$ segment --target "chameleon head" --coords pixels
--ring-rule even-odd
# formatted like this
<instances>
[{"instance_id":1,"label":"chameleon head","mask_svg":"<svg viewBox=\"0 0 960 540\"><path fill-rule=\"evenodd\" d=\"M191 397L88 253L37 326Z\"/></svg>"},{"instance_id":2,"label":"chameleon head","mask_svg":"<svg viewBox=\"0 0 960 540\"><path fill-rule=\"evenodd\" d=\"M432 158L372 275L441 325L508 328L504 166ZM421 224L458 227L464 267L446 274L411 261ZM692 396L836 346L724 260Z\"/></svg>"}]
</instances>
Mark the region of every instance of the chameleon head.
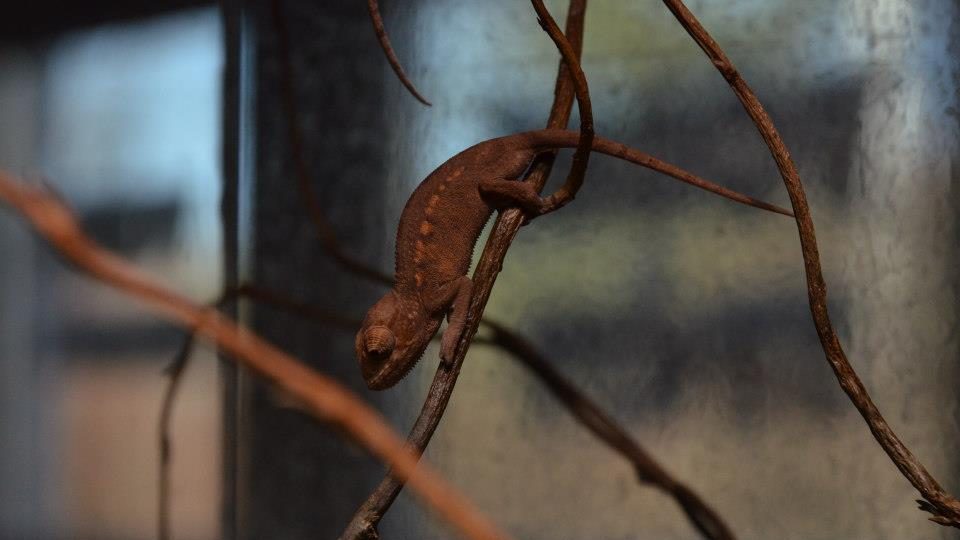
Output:
<instances>
[{"instance_id":1,"label":"chameleon head","mask_svg":"<svg viewBox=\"0 0 960 540\"><path fill-rule=\"evenodd\" d=\"M360 366L362 375L368 387L373 390L381 390L391 387L401 380L414 366L439 326L439 322L434 323L427 315L418 299L403 297L394 291L390 291L369 310L355 340L355 350Z\"/></svg>"}]
</instances>

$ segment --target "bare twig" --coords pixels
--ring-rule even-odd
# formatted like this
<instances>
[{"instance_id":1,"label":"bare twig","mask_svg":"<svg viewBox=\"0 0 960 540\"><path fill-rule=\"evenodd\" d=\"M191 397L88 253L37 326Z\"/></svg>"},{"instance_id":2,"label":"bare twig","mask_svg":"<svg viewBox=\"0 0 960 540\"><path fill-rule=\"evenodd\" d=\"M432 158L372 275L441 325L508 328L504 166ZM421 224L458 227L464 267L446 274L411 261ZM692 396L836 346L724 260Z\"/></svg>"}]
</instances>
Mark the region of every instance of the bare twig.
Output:
<instances>
[{"instance_id":1,"label":"bare twig","mask_svg":"<svg viewBox=\"0 0 960 540\"><path fill-rule=\"evenodd\" d=\"M171 488L172 442L170 427L172 416L173 407L182 379L182 375L188 363L195 339L195 333L191 330L185 338L173 362L167 367L166 372L169 378L162 400L161 409L158 425L158 431L160 451L158 487L158 493L157 534L158 540L169 540L171 529Z\"/></svg>"},{"instance_id":2,"label":"bare twig","mask_svg":"<svg viewBox=\"0 0 960 540\"><path fill-rule=\"evenodd\" d=\"M574 199L583 182L591 152L594 135L593 116L588 83L579 62L579 50L575 50L558 26L541 0L530 0L538 16L538 22L555 43L567 68L568 75L572 78L580 115L580 126L578 143L566 181L555 193L546 198L542 213L552 212L564 206Z\"/></svg>"},{"instance_id":3,"label":"bare twig","mask_svg":"<svg viewBox=\"0 0 960 540\"><path fill-rule=\"evenodd\" d=\"M590 431L614 450L631 462L639 479L652 485L671 495L703 537L710 540L734 540L735 536L719 515L712 509L692 490L671 476L662 466L604 411L571 383L526 339L494 323L487 323L492 332L490 342L510 351L515 358L519 359L571 414Z\"/></svg>"},{"instance_id":4,"label":"bare twig","mask_svg":"<svg viewBox=\"0 0 960 540\"><path fill-rule=\"evenodd\" d=\"M423 97L410 80L396 55L387 35L379 8L377 0L367 0L368 11L378 40L382 49L386 56L391 67L396 75L407 89L418 101L427 106L431 106L431 103Z\"/></svg>"},{"instance_id":5,"label":"bare twig","mask_svg":"<svg viewBox=\"0 0 960 540\"><path fill-rule=\"evenodd\" d=\"M498 215L473 275L473 291L467 318L466 326L451 362L440 363L420 414L407 438L408 443L418 454L424 451L441 419L451 395L471 340L476 333L480 319L508 250L525 219L524 213L518 209L508 209ZM571 0L567 16L566 37L559 36L569 42L574 58L564 58L560 65L555 91L555 97L547 128L564 128L568 122L575 92L574 83L569 74L568 64L576 64L582 45L586 0ZM395 477L392 470L358 510L340 538L344 540L358 540L378 538L377 526L403 487L403 480ZM552 168L556 152L544 152L537 157L525 181L532 182L538 191L542 189Z\"/></svg>"},{"instance_id":6,"label":"bare twig","mask_svg":"<svg viewBox=\"0 0 960 540\"><path fill-rule=\"evenodd\" d=\"M195 330L212 341L242 364L278 387L299 402L317 418L336 425L356 441L393 468L396 474L406 479L427 503L471 539L507 539L461 495L450 487L431 469L417 463L419 457L406 448L401 440L377 412L333 380L315 371L247 329L237 325L214 310L198 307L185 298L164 288L125 260L101 248L85 235L66 206L46 191L26 186L7 174L0 172L0 197L26 218L40 235L83 272L137 299L161 316Z\"/></svg>"},{"instance_id":7,"label":"bare twig","mask_svg":"<svg viewBox=\"0 0 960 540\"><path fill-rule=\"evenodd\" d=\"M810 309L824 353L841 386L866 422L872 434L900 471L926 500L917 501L921 509L932 514L931 520L942 525L960 527L960 502L944 490L936 480L900 440L881 414L846 357L829 317L826 286L822 273L819 251L810 210L798 171L786 146L768 114L752 90L720 47L681 0L662 0L708 57L730 86L755 124L773 156L784 182L794 210L804 262Z\"/></svg>"}]
</instances>

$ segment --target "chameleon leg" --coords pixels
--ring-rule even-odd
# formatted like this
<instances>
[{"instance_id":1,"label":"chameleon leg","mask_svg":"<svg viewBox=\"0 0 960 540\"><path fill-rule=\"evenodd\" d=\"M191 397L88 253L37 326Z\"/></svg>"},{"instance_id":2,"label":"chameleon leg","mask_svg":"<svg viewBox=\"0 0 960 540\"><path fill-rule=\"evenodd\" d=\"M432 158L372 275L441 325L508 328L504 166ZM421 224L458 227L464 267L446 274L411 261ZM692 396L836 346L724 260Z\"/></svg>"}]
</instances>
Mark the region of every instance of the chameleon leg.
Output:
<instances>
[{"instance_id":1,"label":"chameleon leg","mask_svg":"<svg viewBox=\"0 0 960 540\"><path fill-rule=\"evenodd\" d=\"M463 276L443 286L444 292L449 291L447 298L452 298L448 315L448 325L442 336L440 358L446 362L453 358L456 346L464 329L473 285L471 279L467 276Z\"/></svg>"},{"instance_id":2,"label":"chameleon leg","mask_svg":"<svg viewBox=\"0 0 960 540\"><path fill-rule=\"evenodd\" d=\"M511 207L518 207L531 217L541 214L544 202L531 183L515 180L498 179L480 180L478 188L482 199L494 209L501 209Z\"/></svg>"}]
</instances>

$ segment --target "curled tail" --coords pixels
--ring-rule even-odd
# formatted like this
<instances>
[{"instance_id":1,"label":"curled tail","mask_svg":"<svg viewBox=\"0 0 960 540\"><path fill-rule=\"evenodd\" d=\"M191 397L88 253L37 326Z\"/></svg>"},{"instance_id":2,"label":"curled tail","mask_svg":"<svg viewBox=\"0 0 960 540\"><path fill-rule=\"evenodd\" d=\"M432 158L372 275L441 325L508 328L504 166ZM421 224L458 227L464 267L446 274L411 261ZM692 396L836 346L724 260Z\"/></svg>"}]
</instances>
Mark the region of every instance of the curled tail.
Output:
<instances>
[{"instance_id":1,"label":"curled tail","mask_svg":"<svg viewBox=\"0 0 960 540\"><path fill-rule=\"evenodd\" d=\"M792 217L794 213L784 208L742 194L693 174L677 166L613 140L595 135L592 147L593 151L614 157L654 170L678 180L742 204ZM575 148L580 135L576 131L552 129L520 133L514 136L524 141L523 145L538 151L544 151L559 148Z\"/></svg>"}]
</instances>

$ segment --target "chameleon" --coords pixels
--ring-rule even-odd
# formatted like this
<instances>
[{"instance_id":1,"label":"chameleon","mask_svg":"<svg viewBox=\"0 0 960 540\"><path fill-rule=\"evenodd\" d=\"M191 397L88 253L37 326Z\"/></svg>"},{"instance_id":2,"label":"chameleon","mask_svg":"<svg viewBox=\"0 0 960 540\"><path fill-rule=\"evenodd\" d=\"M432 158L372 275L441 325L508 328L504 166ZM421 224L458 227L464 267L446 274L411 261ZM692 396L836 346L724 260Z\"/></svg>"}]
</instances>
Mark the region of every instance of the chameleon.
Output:
<instances>
[{"instance_id":1,"label":"chameleon","mask_svg":"<svg viewBox=\"0 0 960 540\"><path fill-rule=\"evenodd\" d=\"M543 213L546 204L531 184L519 180L538 153L555 149L577 147L580 132L561 129L544 129L518 133L481 142L455 155L430 173L412 193L401 214L396 242L394 287L369 309L355 338L355 349L364 381L371 390L382 390L395 385L414 367L439 329L444 317L448 317L448 326L441 336L440 360L450 361L465 325L473 284L467 275L477 239L494 211L515 206L526 212L528 220ZM675 166L610 139L595 136L591 150L659 171L674 178L747 205L790 216L791 211L743 195L698 177Z\"/></svg>"}]
</instances>

